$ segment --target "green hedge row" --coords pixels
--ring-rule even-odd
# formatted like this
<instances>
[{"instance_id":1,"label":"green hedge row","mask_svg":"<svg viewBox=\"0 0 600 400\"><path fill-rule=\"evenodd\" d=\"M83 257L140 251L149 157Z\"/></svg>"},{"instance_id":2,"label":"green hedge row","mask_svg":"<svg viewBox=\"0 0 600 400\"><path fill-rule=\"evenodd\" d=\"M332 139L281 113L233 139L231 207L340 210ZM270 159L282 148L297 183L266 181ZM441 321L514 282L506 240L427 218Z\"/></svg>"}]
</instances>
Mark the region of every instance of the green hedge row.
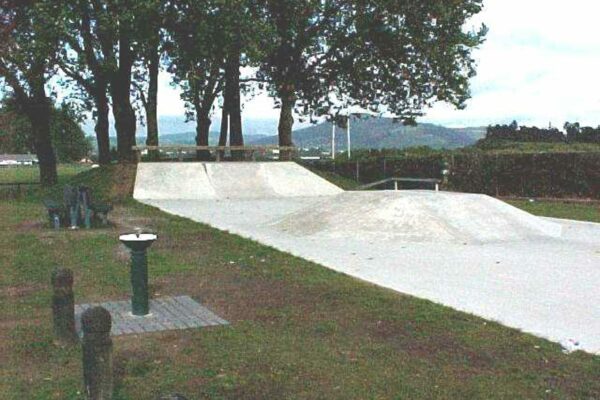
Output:
<instances>
[{"instance_id":1,"label":"green hedge row","mask_svg":"<svg viewBox=\"0 0 600 400\"><path fill-rule=\"evenodd\" d=\"M576 197L600 199L600 152L536 153L524 153L498 154L483 152L438 154L426 156L391 159L380 158L365 161L321 162L314 164L315 168L331 171L343 176L355 179L362 183L368 183L390 177L444 178L443 187L449 190L487 194L497 196L540 197ZM443 170L447 170L445 177Z\"/></svg>"}]
</instances>

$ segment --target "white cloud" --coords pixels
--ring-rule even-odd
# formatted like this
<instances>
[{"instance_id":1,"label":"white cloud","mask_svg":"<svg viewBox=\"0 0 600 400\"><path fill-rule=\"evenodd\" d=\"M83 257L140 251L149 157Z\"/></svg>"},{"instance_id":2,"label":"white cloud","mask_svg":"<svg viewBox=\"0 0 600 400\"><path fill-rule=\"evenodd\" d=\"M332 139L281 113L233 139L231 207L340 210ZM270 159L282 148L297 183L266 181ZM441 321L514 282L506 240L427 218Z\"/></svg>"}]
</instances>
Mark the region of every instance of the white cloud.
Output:
<instances>
[{"instance_id":1,"label":"white cloud","mask_svg":"<svg viewBox=\"0 0 600 400\"><path fill-rule=\"evenodd\" d=\"M429 111L425 120L458 126L473 125L484 125L516 119L523 124L529 124L562 126L563 122L577 120L585 124L596 125L600 123L600 81L597 76L600 65L600 25L596 22L600 4L586 0L573 0L568 2L533 0L526 1L510 0L497 0L484 3L486 8L476 20L485 22L490 29L486 42L475 54L478 64L478 75L472 80L472 97L466 110L458 111L439 104Z\"/></svg>"}]
</instances>

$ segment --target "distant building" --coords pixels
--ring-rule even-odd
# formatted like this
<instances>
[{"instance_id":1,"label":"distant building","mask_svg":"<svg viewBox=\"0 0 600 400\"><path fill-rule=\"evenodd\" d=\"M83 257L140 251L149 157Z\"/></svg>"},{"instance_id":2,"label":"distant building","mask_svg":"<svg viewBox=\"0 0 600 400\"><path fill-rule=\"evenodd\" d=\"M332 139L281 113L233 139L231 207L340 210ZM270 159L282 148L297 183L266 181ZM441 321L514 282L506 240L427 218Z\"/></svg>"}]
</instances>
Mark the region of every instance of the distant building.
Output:
<instances>
[{"instance_id":1,"label":"distant building","mask_svg":"<svg viewBox=\"0 0 600 400\"><path fill-rule=\"evenodd\" d=\"M30 165L38 164L38 160L36 156L32 154L0 154L0 166L11 166Z\"/></svg>"}]
</instances>

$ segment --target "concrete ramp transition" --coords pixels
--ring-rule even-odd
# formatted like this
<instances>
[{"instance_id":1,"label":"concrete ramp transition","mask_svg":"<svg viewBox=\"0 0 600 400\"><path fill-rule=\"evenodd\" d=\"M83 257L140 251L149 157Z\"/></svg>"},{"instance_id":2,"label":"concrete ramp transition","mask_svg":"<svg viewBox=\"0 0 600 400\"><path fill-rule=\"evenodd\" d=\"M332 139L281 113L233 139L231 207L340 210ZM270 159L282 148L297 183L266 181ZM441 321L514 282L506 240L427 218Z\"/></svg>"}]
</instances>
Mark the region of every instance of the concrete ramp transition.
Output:
<instances>
[{"instance_id":1,"label":"concrete ramp transition","mask_svg":"<svg viewBox=\"0 0 600 400\"><path fill-rule=\"evenodd\" d=\"M398 291L434 301L559 342L570 350L582 349L594 353L600 352L600 293L597 289L600 285L600 224L582 223L536 217L486 195L425 191L350 192L342 190L295 163L287 162L241 163L142 163L138 165L134 197L142 202L172 213L253 239L344 273Z\"/></svg>"},{"instance_id":2,"label":"concrete ramp transition","mask_svg":"<svg viewBox=\"0 0 600 400\"><path fill-rule=\"evenodd\" d=\"M219 199L256 199L261 198L329 196L341 193L341 189L293 162L251 162L229 163L143 163L139 165L136 180L134 192L134 199L191 199L196 200Z\"/></svg>"}]
</instances>

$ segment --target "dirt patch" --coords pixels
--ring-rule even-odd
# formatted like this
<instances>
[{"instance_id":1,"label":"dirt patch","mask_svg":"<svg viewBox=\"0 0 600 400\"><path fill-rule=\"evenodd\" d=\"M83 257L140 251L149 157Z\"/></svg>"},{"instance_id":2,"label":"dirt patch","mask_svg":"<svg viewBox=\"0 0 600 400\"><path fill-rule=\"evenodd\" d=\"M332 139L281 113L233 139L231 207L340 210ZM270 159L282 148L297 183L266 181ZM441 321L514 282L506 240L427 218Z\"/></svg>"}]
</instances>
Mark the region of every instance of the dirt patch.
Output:
<instances>
[{"instance_id":1,"label":"dirt patch","mask_svg":"<svg viewBox=\"0 0 600 400\"><path fill-rule=\"evenodd\" d=\"M3 288L0 288L0 297L20 298L25 297L35 292L46 289L46 286L37 284L38 285L33 285L11 286Z\"/></svg>"},{"instance_id":2,"label":"dirt patch","mask_svg":"<svg viewBox=\"0 0 600 400\"><path fill-rule=\"evenodd\" d=\"M16 231L20 233L24 233L38 231L42 230L47 228L47 224L44 223L39 220L27 220L20 223L16 226Z\"/></svg>"}]
</instances>

